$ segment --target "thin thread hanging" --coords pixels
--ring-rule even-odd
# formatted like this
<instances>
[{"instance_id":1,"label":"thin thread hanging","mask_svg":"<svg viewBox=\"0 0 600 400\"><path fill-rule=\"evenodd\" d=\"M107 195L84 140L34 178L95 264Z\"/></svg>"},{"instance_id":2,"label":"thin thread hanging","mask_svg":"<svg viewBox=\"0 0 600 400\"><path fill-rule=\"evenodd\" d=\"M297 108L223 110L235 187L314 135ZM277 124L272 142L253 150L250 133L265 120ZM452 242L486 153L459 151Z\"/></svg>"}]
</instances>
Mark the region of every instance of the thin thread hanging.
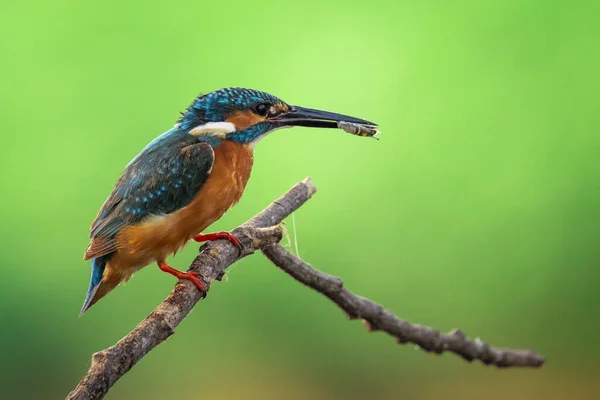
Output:
<instances>
[{"instance_id":1,"label":"thin thread hanging","mask_svg":"<svg viewBox=\"0 0 600 400\"><path fill-rule=\"evenodd\" d=\"M292 218L294 234L294 241L296 256L300 257L299 256L299 253L297 235L295 218L295 214L293 211L292 216Z\"/></svg>"}]
</instances>

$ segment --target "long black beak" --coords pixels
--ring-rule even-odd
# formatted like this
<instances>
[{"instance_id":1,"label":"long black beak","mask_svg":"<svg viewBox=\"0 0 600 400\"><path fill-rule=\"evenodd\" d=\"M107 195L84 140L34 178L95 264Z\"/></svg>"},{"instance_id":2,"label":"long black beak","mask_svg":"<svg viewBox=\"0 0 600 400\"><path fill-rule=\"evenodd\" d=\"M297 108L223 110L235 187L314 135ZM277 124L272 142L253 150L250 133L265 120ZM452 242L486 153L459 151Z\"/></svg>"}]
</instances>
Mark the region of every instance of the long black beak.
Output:
<instances>
[{"instance_id":1,"label":"long black beak","mask_svg":"<svg viewBox=\"0 0 600 400\"><path fill-rule=\"evenodd\" d=\"M273 118L272 121L284 126L300 126L326 128L338 128L338 122L346 122L371 127L377 127L375 123L365 120L341 114L313 109L294 106L290 112L281 114Z\"/></svg>"}]
</instances>

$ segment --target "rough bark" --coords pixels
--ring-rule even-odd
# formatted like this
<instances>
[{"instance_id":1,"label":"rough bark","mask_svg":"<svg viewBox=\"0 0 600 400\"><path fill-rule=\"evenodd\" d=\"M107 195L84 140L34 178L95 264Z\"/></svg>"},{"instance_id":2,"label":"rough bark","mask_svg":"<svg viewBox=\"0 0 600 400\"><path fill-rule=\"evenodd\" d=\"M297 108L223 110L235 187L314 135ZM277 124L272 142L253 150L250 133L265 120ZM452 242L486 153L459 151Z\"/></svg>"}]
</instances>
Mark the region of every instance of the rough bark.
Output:
<instances>
[{"instance_id":1,"label":"rough bark","mask_svg":"<svg viewBox=\"0 0 600 400\"><path fill-rule=\"evenodd\" d=\"M262 248L262 253L278 267L298 281L326 296L342 309L350 319L362 319L369 331L383 331L397 339L398 343L412 343L424 350L438 354L445 352L450 352L460 356L468 361L479 360L487 365L493 365L497 367L541 367L545 361L543 357L531 350L523 350L501 349L488 345L479 339L469 340L461 330L457 329L446 334L427 326L412 324L399 318L389 310L385 310L382 306L366 298L356 295L345 288L341 279L324 273L314 268L299 258L290 253L277 242Z\"/></svg>"},{"instance_id":2,"label":"rough bark","mask_svg":"<svg viewBox=\"0 0 600 400\"><path fill-rule=\"evenodd\" d=\"M440 353L447 351L457 354L469 361L478 359L485 363L503 367L525 366L538 367L544 363L544 358L529 350L503 350L492 347L478 340L469 340L459 329L445 335L427 326L414 325L400 319L376 303L356 295L345 289L340 279L323 273L313 268L278 244L282 236L282 230L279 224L289 215L305 203L317 190L308 177L298 184L256 216L231 232L244 244L242 252L226 240L211 241L201 246L199 255L187 269L198 273L208 292L213 281L222 279L226 268L238 260L260 249L271 261L298 281L322 293L336 303L352 319L360 318L366 321L370 330L382 330L395 337L401 343L414 343L424 350ZM111 347L93 354L90 368L74 390L66 397L70 400L102 399L115 383L149 352L173 334L177 326L204 295L190 281L179 281L168 297L147 317L128 334Z\"/></svg>"}]
</instances>

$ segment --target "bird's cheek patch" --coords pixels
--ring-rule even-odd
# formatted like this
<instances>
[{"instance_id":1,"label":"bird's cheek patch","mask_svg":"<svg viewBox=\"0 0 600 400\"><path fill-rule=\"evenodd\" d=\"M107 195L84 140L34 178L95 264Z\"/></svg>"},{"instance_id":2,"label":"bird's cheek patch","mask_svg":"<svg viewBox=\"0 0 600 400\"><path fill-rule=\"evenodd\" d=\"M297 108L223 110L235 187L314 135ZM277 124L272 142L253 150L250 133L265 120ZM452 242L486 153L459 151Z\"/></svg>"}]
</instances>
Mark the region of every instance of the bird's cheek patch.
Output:
<instances>
[{"instance_id":1,"label":"bird's cheek patch","mask_svg":"<svg viewBox=\"0 0 600 400\"><path fill-rule=\"evenodd\" d=\"M235 126L235 130L239 132L248 129L248 128L266 120L266 118L261 116L257 115L250 111L236 111L228 116L226 119L227 122L231 123Z\"/></svg>"},{"instance_id":2,"label":"bird's cheek patch","mask_svg":"<svg viewBox=\"0 0 600 400\"><path fill-rule=\"evenodd\" d=\"M227 134L235 131L236 129L233 123L229 122L208 122L208 123L201 125L196 126L189 131L189 134L196 136L206 135L215 137L220 138L224 138Z\"/></svg>"}]
</instances>

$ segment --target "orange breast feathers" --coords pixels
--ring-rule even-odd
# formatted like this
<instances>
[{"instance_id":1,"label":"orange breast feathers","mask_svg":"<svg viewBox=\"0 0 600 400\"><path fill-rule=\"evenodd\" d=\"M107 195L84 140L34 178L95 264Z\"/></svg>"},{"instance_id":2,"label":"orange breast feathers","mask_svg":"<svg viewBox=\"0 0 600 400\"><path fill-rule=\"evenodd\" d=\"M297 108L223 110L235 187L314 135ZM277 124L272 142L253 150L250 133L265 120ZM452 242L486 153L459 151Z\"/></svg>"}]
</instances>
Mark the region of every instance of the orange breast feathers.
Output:
<instances>
[{"instance_id":1,"label":"orange breast feathers","mask_svg":"<svg viewBox=\"0 0 600 400\"><path fill-rule=\"evenodd\" d=\"M251 146L246 144L237 144L230 141L224 140L220 146L214 148L215 160L210 174L207 180L193 200L185 207L171 214L152 218L140 224L123 229L117 237L118 249L115 262L122 265L142 266L157 260L161 261L184 246L191 238L200 233L217 220L232 206L240 200L249 178L253 162L253 154Z\"/></svg>"},{"instance_id":2,"label":"orange breast feathers","mask_svg":"<svg viewBox=\"0 0 600 400\"><path fill-rule=\"evenodd\" d=\"M194 221L195 225L189 227L190 238L201 232L218 219L231 207L239 201L244 191L250 175L253 162L253 154L252 147L247 144L238 144L225 139L220 146L214 148L215 156L215 161L210 175L198 194L190 204L178 212L182 224L186 225L186 221Z\"/></svg>"}]
</instances>

